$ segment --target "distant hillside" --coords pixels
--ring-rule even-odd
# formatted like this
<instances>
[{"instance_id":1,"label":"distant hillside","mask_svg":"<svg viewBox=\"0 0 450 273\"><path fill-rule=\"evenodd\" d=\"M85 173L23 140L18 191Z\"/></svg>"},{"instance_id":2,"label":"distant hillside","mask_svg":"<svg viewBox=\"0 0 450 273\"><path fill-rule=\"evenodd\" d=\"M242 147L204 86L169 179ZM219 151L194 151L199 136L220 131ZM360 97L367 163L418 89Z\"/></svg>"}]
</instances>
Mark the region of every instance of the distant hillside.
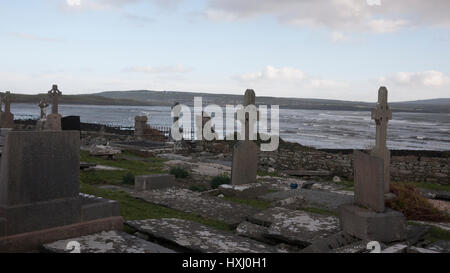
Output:
<instances>
[{"instance_id":1,"label":"distant hillside","mask_svg":"<svg viewBox=\"0 0 450 273\"><path fill-rule=\"evenodd\" d=\"M107 98L122 99L126 98L138 101L155 103L161 105L172 105L175 101L187 105L193 105L194 96L202 96L204 105L211 104L217 104L223 106L227 104L238 104L243 102L243 95L216 94L172 91L159 91L137 90L135 91L112 91L97 93L95 95ZM290 109L332 110L361 111L367 111L373 108L375 103L362 102L356 101L348 101L317 99L287 98L265 97L256 96L256 104L277 105L281 108ZM450 113L450 98L438 99L390 103L392 110L398 112L412 112L435 113Z\"/></svg>"},{"instance_id":2,"label":"distant hillside","mask_svg":"<svg viewBox=\"0 0 450 273\"><path fill-rule=\"evenodd\" d=\"M73 104L96 105L118 105L141 106L149 106L160 105L147 101L137 101L132 99L124 98L119 99L109 98L103 96L91 95L63 95L59 100L59 104ZM47 94L30 95L18 94L11 94L11 101L14 103L33 103L38 104L41 98L46 98L47 102L51 102L47 95Z\"/></svg>"},{"instance_id":3,"label":"distant hillside","mask_svg":"<svg viewBox=\"0 0 450 273\"><path fill-rule=\"evenodd\" d=\"M228 104L235 105L243 102L243 95L217 94L188 92L135 90L136 91L110 91L84 95L63 95L60 99L61 104L111 105L148 106L170 106L177 102L187 105L192 106L195 97L201 96L203 99L203 105L214 104L224 106ZM257 96L256 103L266 105L278 105L282 108L287 109L333 110L350 111L368 111L374 107L376 103L319 99L284 98ZM392 110L398 112L444 113L450 113L450 98L437 99L390 103ZM47 99L47 94L30 95L16 94L12 94L12 101L16 103L38 103L41 98L46 97Z\"/></svg>"}]
</instances>

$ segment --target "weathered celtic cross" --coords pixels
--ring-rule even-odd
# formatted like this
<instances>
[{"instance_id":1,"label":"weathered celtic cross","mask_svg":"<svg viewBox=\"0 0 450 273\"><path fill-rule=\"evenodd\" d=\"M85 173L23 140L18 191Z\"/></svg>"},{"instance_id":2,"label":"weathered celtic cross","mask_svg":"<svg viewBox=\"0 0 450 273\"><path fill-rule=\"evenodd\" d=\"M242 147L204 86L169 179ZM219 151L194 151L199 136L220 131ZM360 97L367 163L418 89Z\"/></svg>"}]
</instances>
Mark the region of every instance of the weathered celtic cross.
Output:
<instances>
[{"instance_id":1,"label":"weathered celtic cross","mask_svg":"<svg viewBox=\"0 0 450 273\"><path fill-rule=\"evenodd\" d=\"M48 95L51 97L52 101L52 114L58 114L58 96L59 98L62 94L62 92L58 90L58 86L57 85L53 85L52 90L48 91Z\"/></svg>"},{"instance_id":2,"label":"weathered celtic cross","mask_svg":"<svg viewBox=\"0 0 450 273\"><path fill-rule=\"evenodd\" d=\"M376 144L372 151L372 154L381 157L384 161L384 171L385 193L388 193L390 189L389 187L390 181L390 152L387 147L387 129L388 123L392 118L392 111L389 107L387 101L388 94L388 90L384 87L380 87L378 94L378 100L376 108L372 110L372 118L376 123Z\"/></svg>"}]
</instances>

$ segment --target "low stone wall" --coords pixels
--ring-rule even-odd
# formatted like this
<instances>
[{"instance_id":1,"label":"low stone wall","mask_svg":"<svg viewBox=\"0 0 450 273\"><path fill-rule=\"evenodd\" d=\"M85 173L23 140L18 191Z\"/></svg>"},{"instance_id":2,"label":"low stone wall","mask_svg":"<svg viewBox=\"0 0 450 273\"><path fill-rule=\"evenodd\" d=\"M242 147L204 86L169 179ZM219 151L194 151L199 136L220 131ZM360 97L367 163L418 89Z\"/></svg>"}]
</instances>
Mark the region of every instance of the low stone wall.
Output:
<instances>
[{"instance_id":1,"label":"low stone wall","mask_svg":"<svg viewBox=\"0 0 450 273\"><path fill-rule=\"evenodd\" d=\"M316 170L325 170L330 171L332 175L336 175L348 179L352 179L353 175L353 165L352 154L344 153L329 153L322 151L315 150L311 151L293 151L281 149L275 152L260 152L259 159L260 169L265 170L269 168L273 168L277 170L291 170L295 169ZM406 156L391 156L391 180L396 181L421 182L430 182L450 185L450 157L433 157L408 155Z\"/></svg>"}]
</instances>

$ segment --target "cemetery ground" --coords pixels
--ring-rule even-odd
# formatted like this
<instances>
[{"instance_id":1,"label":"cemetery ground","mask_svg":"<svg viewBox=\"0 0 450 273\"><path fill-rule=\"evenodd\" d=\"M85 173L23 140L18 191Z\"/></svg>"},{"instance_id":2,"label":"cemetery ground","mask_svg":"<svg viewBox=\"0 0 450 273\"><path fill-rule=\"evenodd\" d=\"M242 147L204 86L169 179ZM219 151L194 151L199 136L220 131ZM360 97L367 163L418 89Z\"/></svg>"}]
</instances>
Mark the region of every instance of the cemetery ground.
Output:
<instances>
[{"instance_id":1,"label":"cemetery ground","mask_svg":"<svg viewBox=\"0 0 450 273\"><path fill-rule=\"evenodd\" d=\"M80 161L96 165L80 172L80 192L118 201L120 205L120 214L125 219L124 231L152 242L163 242L162 245L176 251L190 252L368 252L365 241L350 236L346 238L332 220L338 217L337 206L353 196L354 185L352 180L315 176L297 177L278 170L259 170L255 188L248 191L243 189L237 194L232 190L227 191L227 186L217 186L222 183L230 183L231 158L227 153L193 152L186 154L172 152L173 148L165 149L150 149L136 146L131 148L122 148L120 154L110 157L92 155L86 147L80 151ZM409 241L396 242L382 245L386 251L405 252L449 252L450 236L449 214L448 202L425 198L434 193L450 193L450 186L427 182L395 182L393 188L402 191L405 184L417 194L407 197L397 194L406 200L397 198L394 203L396 209L406 213ZM220 241L220 236L233 235L233 239L222 239L226 241L235 239L252 241L243 248L223 248L209 244L204 241L179 243L183 240L196 240L192 234L179 234L180 229L187 229L194 233L203 228L211 229L203 232L210 233ZM141 193L135 191L134 184L136 176L153 174L174 174L176 178L174 187L148 190ZM318 221L320 231L316 234L292 227L304 227L300 221L295 224L295 220L303 217L311 222ZM164 229L158 230L158 226L162 228L170 226L168 230L179 230L172 234L162 234ZM428 209L425 213L416 207L425 205ZM436 202L445 203L438 211ZM280 221L274 220L274 216L280 217ZM189 222L177 222L177 218ZM293 184L297 185L297 189L291 189ZM204 210L202 206L212 206ZM309 231L317 228L309 226ZM262 248L255 247L260 242ZM228 204L233 205L232 209L228 208ZM186 204L192 201L193 205Z\"/></svg>"}]
</instances>

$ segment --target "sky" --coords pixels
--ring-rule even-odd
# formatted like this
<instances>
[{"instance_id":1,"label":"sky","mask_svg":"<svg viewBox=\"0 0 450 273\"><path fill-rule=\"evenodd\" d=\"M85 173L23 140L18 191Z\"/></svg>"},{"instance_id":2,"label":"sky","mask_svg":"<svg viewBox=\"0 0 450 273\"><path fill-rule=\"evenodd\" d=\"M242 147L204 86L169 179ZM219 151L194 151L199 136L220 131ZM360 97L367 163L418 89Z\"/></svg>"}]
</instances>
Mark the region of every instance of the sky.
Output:
<instances>
[{"instance_id":1,"label":"sky","mask_svg":"<svg viewBox=\"0 0 450 273\"><path fill-rule=\"evenodd\" d=\"M64 94L80 94L106 91L135 90L180 91L241 94L248 88L254 89L257 96L313 98L376 102L379 85L388 87L390 101L402 101L450 97L450 1L444 0L189 0L0 0L0 92L9 91L14 93L35 94L48 91L56 83Z\"/></svg>"}]
</instances>

